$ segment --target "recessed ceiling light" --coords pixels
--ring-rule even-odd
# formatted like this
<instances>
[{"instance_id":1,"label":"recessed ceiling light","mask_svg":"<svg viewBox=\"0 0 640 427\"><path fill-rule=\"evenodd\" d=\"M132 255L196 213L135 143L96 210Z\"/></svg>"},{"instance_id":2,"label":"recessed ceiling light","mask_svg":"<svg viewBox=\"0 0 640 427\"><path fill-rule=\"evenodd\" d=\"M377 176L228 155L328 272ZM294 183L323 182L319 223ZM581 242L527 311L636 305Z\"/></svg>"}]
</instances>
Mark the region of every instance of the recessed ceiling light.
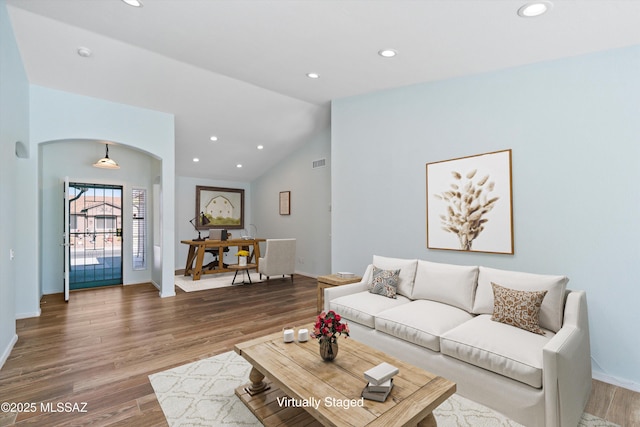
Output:
<instances>
[{"instance_id":1,"label":"recessed ceiling light","mask_svg":"<svg viewBox=\"0 0 640 427\"><path fill-rule=\"evenodd\" d=\"M315 73L307 73L306 76L311 79L317 79L321 76L319 74Z\"/></svg>"},{"instance_id":2,"label":"recessed ceiling light","mask_svg":"<svg viewBox=\"0 0 640 427\"><path fill-rule=\"evenodd\" d=\"M92 50L86 47L79 47L77 50L77 54L82 57L87 58L91 56L92 54Z\"/></svg>"},{"instance_id":3,"label":"recessed ceiling light","mask_svg":"<svg viewBox=\"0 0 640 427\"><path fill-rule=\"evenodd\" d=\"M536 17L541 15L545 13L550 10L553 6L551 2L545 1L538 2L534 2L528 3L524 5L518 9L518 15L522 17Z\"/></svg>"},{"instance_id":4,"label":"recessed ceiling light","mask_svg":"<svg viewBox=\"0 0 640 427\"><path fill-rule=\"evenodd\" d=\"M125 3L131 6L136 7L142 7L143 5L141 0L121 0Z\"/></svg>"},{"instance_id":5,"label":"recessed ceiling light","mask_svg":"<svg viewBox=\"0 0 640 427\"><path fill-rule=\"evenodd\" d=\"M238 168L242 168L242 164L237 164L236 167Z\"/></svg>"},{"instance_id":6,"label":"recessed ceiling light","mask_svg":"<svg viewBox=\"0 0 640 427\"><path fill-rule=\"evenodd\" d=\"M397 51L392 49L383 49L378 52L379 55L386 58L390 58L395 56L397 55Z\"/></svg>"},{"instance_id":7,"label":"recessed ceiling light","mask_svg":"<svg viewBox=\"0 0 640 427\"><path fill-rule=\"evenodd\" d=\"M257 148L259 150L261 150L265 147L262 145L258 145Z\"/></svg>"},{"instance_id":8,"label":"recessed ceiling light","mask_svg":"<svg viewBox=\"0 0 640 427\"><path fill-rule=\"evenodd\" d=\"M211 135L210 140L214 142L217 141L218 141L218 137L216 136L212 136Z\"/></svg>"},{"instance_id":9,"label":"recessed ceiling light","mask_svg":"<svg viewBox=\"0 0 640 427\"><path fill-rule=\"evenodd\" d=\"M199 158L193 158L193 162L199 162Z\"/></svg>"}]
</instances>

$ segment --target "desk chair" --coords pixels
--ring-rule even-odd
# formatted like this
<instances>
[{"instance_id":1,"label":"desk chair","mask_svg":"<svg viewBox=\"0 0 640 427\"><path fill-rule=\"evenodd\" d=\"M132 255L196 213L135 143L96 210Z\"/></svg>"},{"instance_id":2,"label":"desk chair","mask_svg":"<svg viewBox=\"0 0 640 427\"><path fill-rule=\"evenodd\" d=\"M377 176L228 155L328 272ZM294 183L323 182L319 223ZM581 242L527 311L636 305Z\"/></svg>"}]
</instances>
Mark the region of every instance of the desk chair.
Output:
<instances>
[{"instance_id":1,"label":"desk chair","mask_svg":"<svg viewBox=\"0 0 640 427\"><path fill-rule=\"evenodd\" d=\"M204 265L203 270L214 269L218 268L219 260L219 249L217 248L214 248L210 249L205 249L205 253L211 253L214 259L205 266ZM224 253L229 252L229 247L225 247L223 250ZM223 261L222 266L222 268L227 268L229 264L225 264Z\"/></svg>"},{"instance_id":2,"label":"desk chair","mask_svg":"<svg viewBox=\"0 0 640 427\"><path fill-rule=\"evenodd\" d=\"M218 267L219 263L219 248L212 248L210 249L205 249L205 253L211 253L214 259L209 263L203 267L203 270L214 269ZM208 240L227 240L227 230L217 229L209 229L209 235ZM225 247L222 252L229 252L229 247ZM228 265L222 262L222 267L226 269Z\"/></svg>"}]
</instances>

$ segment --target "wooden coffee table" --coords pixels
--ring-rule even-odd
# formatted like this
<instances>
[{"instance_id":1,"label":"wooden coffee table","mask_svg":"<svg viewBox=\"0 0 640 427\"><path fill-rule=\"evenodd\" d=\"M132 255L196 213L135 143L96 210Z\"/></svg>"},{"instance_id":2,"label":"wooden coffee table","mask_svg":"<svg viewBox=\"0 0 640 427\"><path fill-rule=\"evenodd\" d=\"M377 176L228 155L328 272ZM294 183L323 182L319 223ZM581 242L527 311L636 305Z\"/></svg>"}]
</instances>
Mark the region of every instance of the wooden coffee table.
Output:
<instances>
[{"instance_id":1,"label":"wooden coffee table","mask_svg":"<svg viewBox=\"0 0 640 427\"><path fill-rule=\"evenodd\" d=\"M324 362L319 355L319 344L315 339L302 343L284 343L282 331L268 336L259 338L236 345L234 350L252 364L250 383L235 390L236 394L265 426L306 425L343 426L437 426L432 411L456 391L455 383L392 357L352 339L339 338L339 353L333 362ZM399 368L400 373L394 377L394 387L385 403L361 399L361 392L366 384L363 372L383 362L387 362Z\"/></svg>"}]
</instances>

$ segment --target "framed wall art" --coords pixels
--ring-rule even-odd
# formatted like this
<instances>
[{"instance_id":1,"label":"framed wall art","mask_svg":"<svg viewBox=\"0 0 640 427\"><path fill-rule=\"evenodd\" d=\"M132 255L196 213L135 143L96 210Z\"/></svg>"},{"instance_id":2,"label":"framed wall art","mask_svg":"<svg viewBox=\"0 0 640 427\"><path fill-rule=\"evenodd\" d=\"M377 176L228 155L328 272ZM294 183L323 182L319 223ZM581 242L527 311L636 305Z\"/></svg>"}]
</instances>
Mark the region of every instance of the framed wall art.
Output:
<instances>
[{"instance_id":1,"label":"framed wall art","mask_svg":"<svg viewBox=\"0 0 640 427\"><path fill-rule=\"evenodd\" d=\"M290 191L283 191L279 193L279 214L282 215L290 215Z\"/></svg>"},{"instance_id":2,"label":"framed wall art","mask_svg":"<svg viewBox=\"0 0 640 427\"><path fill-rule=\"evenodd\" d=\"M442 161L426 163L426 172L427 248L474 252L514 254L511 158L511 149Z\"/></svg>"},{"instance_id":3,"label":"framed wall art","mask_svg":"<svg viewBox=\"0 0 640 427\"><path fill-rule=\"evenodd\" d=\"M244 189L238 189L214 187L202 186L196 186L196 204L195 217L197 218L196 229L209 229L213 228L236 229L244 229Z\"/></svg>"}]
</instances>

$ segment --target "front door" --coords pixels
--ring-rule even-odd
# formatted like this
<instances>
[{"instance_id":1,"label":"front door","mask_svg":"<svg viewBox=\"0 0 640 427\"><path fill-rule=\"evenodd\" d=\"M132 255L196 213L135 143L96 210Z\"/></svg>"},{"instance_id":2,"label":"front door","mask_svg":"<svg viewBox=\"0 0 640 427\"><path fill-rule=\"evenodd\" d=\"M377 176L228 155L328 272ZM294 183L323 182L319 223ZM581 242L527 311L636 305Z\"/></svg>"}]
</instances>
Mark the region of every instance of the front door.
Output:
<instances>
[{"instance_id":1,"label":"front door","mask_svg":"<svg viewBox=\"0 0 640 427\"><path fill-rule=\"evenodd\" d=\"M122 198L123 190L122 186L92 184L86 183L69 183L69 226L70 246L67 247L69 251L69 286L71 290L122 284Z\"/></svg>"}]
</instances>

